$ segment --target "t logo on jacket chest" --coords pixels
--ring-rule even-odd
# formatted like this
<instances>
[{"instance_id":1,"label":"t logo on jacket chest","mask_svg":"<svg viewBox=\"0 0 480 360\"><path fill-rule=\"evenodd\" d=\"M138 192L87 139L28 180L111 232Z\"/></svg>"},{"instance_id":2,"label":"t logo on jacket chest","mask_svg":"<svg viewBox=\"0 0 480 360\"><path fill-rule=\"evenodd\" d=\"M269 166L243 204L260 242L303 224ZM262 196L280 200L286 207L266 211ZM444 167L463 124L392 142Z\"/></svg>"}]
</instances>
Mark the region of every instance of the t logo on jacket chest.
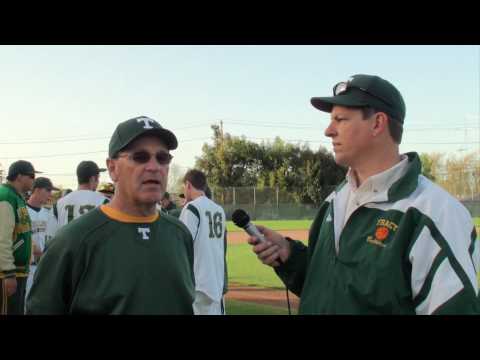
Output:
<instances>
[{"instance_id":1,"label":"t logo on jacket chest","mask_svg":"<svg viewBox=\"0 0 480 360\"><path fill-rule=\"evenodd\" d=\"M150 229L148 228L139 228L141 227L137 228L139 234L142 234L142 239L145 240L149 240L149 236L148 234L150 233Z\"/></svg>"}]
</instances>

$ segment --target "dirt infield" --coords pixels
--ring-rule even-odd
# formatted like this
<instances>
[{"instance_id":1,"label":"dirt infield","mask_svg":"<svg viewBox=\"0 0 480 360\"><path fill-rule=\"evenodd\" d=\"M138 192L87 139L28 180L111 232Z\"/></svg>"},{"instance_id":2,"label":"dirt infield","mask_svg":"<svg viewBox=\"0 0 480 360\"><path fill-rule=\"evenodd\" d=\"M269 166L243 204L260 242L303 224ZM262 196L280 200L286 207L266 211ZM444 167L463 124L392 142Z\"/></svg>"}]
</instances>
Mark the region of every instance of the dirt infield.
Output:
<instances>
[{"instance_id":1,"label":"dirt infield","mask_svg":"<svg viewBox=\"0 0 480 360\"><path fill-rule=\"evenodd\" d=\"M228 232L228 244L236 244L247 243L247 238L248 240L249 235L243 231L234 232ZM287 236L293 239L300 240L308 240L308 230L282 230L277 232L281 233L283 236Z\"/></svg>"},{"instance_id":2,"label":"dirt infield","mask_svg":"<svg viewBox=\"0 0 480 360\"><path fill-rule=\"evenodd\" d=\"M238 284L229 284L229 290L226 295L226 299L249 302L266 305L282 307L287 307L286 290L281 290L256 287L251 287ZM291 292L289 292L290 303L292 310L298 310L299 298Z\"/></svg>"}]
</instances>

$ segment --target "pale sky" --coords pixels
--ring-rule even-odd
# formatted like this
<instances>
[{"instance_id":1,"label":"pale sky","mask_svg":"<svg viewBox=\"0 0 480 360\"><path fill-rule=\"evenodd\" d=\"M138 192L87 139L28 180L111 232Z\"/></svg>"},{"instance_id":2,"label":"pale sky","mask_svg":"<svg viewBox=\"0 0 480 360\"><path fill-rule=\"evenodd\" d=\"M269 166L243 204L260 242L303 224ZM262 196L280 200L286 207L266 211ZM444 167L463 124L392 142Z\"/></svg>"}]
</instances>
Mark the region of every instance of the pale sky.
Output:
<instances>
[{"instance_id":1,"label":"pale sky","mask_svg":"<svg viewBox=\"0 0 480 360\"><path fill-rule=\"evenodd\" d=\"M329 121L329 114L318 111L309 104L312 96L330 96L334 84L358 73L379 75L393 83L401 91L407 106L404 136L400 151L439 152L462 154L480 149L480 46L203 46L192 46L0 46L0 119L0 163L5 172L12 162L21 159L30 161L56 184L76 189L75 168L81 160L92 160L104 167L110 137L119 122L141 115L152 117L177 135L180 147L173 152L175 165L192 168L204 142L212 143L210 125L223 120L225 131L233 135L243 135L257 142L277 136L292 142L308 141L313 150L322 145L331 151L330 140L322 134ZM110 181L108 174L103 173L100 181Z\"/></svg>"}]
</instances>

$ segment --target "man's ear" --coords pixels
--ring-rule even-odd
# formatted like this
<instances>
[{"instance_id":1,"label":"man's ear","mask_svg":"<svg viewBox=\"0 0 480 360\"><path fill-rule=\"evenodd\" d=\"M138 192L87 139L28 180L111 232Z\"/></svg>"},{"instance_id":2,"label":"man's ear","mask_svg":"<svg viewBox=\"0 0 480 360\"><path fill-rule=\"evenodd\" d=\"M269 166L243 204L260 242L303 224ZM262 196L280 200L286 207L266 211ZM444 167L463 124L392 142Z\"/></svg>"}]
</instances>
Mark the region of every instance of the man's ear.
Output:
<instances>
[{"instance_id":1,"label":"man's ear","mask_svg":"<svg viewBox=\"0 0 480 360\"><path fill-rule=\"evenodd\" d=\"M388 122L389 120L388 115L383 112L379 112L374 115L374 118L372 132L373 136L375 137L384 133L384 132L388 132Z\"/></svg>"},{"instance_id":2,"label":"man's ear","mask_svg":"<svg viewBox=\"0 0 480 360\"><path fill-rule=\"evenodd\" d=\"M109 175L113 182L116 182L118 179L118 173L117 175L118 170L116 165L117 165L116 161L113 159L108 159L110 158L106 159L106 164L109 174Z\"/></svg>"}]
</instances>

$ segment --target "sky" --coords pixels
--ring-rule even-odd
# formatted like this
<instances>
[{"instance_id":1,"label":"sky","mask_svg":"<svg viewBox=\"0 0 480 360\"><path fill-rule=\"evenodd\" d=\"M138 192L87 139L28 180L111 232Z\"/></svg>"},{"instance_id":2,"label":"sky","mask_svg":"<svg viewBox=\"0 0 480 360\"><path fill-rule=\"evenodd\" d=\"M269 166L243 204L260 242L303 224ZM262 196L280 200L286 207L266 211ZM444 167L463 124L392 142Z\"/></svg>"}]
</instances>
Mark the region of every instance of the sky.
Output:
<instances>
[{"instance_id":1,"label":"sky","mask_svg":"<svg viewBox=\"0 0 480 360\"><path fill-rule=\"evenodd\" d=\"M324 45L306 46L201 46L153 46L0 46L0 163L5 172L12 162L21 159L30 161L57 185L76 189L75 168L81 160L92 160L105 167L109 139L118 123L133 117L144 115L152 118L175 133L180 145L173 153L173 164L185 170L193 167L204 143L212 143L211 125L223 121L224 131L234 136L245 136L252 141L272 140L277 136L294 143L307 142L314 151L322 146L331 151L330 140L322 133L329 122L329 114L318 111L309 104L312 96L331 96L333 86L355 74L376 74L392 82L402 92L407 108L401 152L438 152L460 155L480 150L480 46L328 46ZM111 181L107 173L102 173L100 181Z\"/></svg>"}]
</instances>

